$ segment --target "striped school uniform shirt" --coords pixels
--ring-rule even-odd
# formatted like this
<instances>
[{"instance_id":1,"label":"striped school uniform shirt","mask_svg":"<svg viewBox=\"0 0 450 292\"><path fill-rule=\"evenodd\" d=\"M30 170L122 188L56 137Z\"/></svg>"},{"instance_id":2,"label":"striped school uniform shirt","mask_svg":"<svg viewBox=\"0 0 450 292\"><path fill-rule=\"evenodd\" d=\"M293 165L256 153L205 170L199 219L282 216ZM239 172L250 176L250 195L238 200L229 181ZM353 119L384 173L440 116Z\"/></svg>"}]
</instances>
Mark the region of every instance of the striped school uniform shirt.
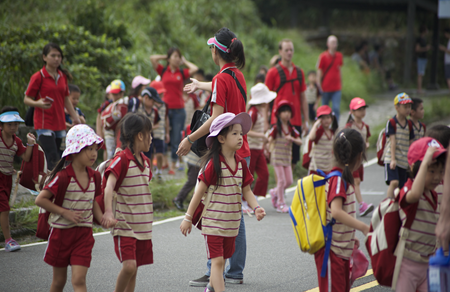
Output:
<instances>
[{"instance_id":1,"label":"striped school uniform shirt","mask_svg":"<svg viewBox=\"0 0 450 292\"><path fill-rule=\"evenodd\" d=\"M392 119L394 119L396 123L396 129L392 126L390 121L387 122L386 127L386 143L385 147L386 153L384 161L386 165L391 162L391 145L389 137L391 135L395 135L396 140L395 157L397 166L404 169L408 168L407 154L409 149L410 144L410 140L414 140L414 131L409 130L408 122L406 119L404 127L399 123L396 116Z\"/></svg>"},{"instance_id":2,"label":"striped school uniform shirt","mask_svg":"<svg viewBox=\"0 0 450 292\"><path fill-rule=\"evenodd\" d=\"M282 129L282 133L281 137L275 124L269 133L270 136L274 139L272 143L273 143L273 152L271 149L271 164L281 166L291 166L292 160L292 142L286 139L287 136L292 136L296 138L300 136L299 132L292 126L289 127L288 131Z\"/></svg>"},{"instance_id":3,"label":"striped school uniform shirt","mask_svg":"<svg viewBox=\"0 0 450 292\"><path fill-rule=\"evenodd\" d=\"M10 175L14 174L14 168L13 166L14 156L20 156L25 153L26 149L23 145L21 139L13 135L13 143L9 146L3 139L2 132L0 128L0 171L6 175Z\"/></svg>"},{"instance_id":4,"label":"striped school uniform shirt","mask_svg":"<svg viewBox=\"0 0 450 292\"><path fill-rule=\"evenodd\" d=\"M159 125L157 128L152 131L153 133L153 137L154 139L165 140L165 132L166 122L167 112L167 108L165 103L161 104L163 105L157 106L156 106L158 110L158 114L160 118L158 125Z\"/></svg>"},{"instance_id":5,"label":"striped school uniform shirt","mask_svg":"<svg viewBox=\"0 0 450 292\"><path fill-rule=\"evenodd\" d=\"M437 192L438 200L438 206L437 211L439 215L440 213L440 207L442 202L443 192L443 180L435 189L436 194Z\"/></svg>"},{"instance_id":6,"label":"striped school uniform shirt","mask_svg":"<svg viewBox=\"0 0 450 292\"><path fill-rule=\"evenodd\" d=\"M111 172L118 178L121 172L126 172L126 175L121 185L116 184L115 191L117 195L117 202L113 208L115 214L115 218L118 222L111 232L113 236L119 236L132 237L141 240L145 240L152 239L153 207L152 196L150 192L149 185L152 175L150 168L150 161L141 152L141 157L145 167L139 166L136 159L128 147L116 156L105 173L106 180ZM122 169L121 170L121 159L129 159L128 168Z\"/></svg>"},{"instance_id":7,"label":"striped school uniform shirt","mask_svg":"<svg viewBox=\"0 0 450 292\"><path fill-rule=\"evenodd\" d=\"M437 249L437 245L435 232L435 228L439 218L437 205L438 201L438 197L436 192L432 191L427 196L424 192L418 202L413 204L408 204L406 201L406 194L412 189L413 180L409 179L400 192L400 205L401 207L400 216L403 223L409 215L410 217L416 208L415 218L410 229L406 240L404 257L417 262L428 263L429 257L433 255Z\"/></svg>"},{"instance_id":8,"label":"striped school uniform shirt","mask_svg":"<svg viewBox=\"0 0 450 292\"><path fill-rule=\"evenodd\" d=\"M241 199L242 189L253 182L253 177L249 171L245 160L237 155L235 155L236 163L236 168L232 170L221 154L220 158L222 173L222 179L219 186L212 161L208 162L204 171L200 173L199 180L203 181L208 187L202 199L204 201L207 195L212 196L209 203L206 207L206 211L202 219L202 234L227 237L235 237L238 235L241 217Z\"/></svg>"},{"instance_id":9,"label":"striped school uniform shirt","mask_svg":"<svg viewBox=\"0 0 450 292\"><path fill-rule=\"evenodd\" d=\"M332 177L327 181L325 189L327 196L327 223L331 221L332 218L330 206L332 201L337 198L342 198L343 200L342 210L356 219L356 199L353 186L347 183L340 177ZM344 259L349 260L352 254L354 246L355 230L354 228L347 226L336 220L336 223L332 226L333 232L331 246L331 250L338 256ZM343 170L335 167L331 171L337 170L342 173ZM347 187L347 190L344 188Z\"/></svg>"},{"instance_id":10,"label":"striped school uniform shirt","mask_svg":"<svg viewBox=\"0 0 450 292\"><path fill-rule=\"evenodd\" d=\"M330 172L332 168L332 163L334 158L332 153L333 153L334 132L330 130L329 134L326 133L321 124L316 131L316 137L313 141L313 148L311 156L311 160L309 170L316 171L319 169L325 172Z\"/></svg>"},{"instance_id":11,"label":"striped school uniform shirt","mask_svg":"<svg viewBox=\"0 0 450 292\"><path fill-rule=\"evenodd\" d=\"M44 190L48 190L55 196L63 195L64 197L62 208L73 211L83 212L81 214L82 220L76 224L66 219L62 216L54 213L50 214L48 223L52 228L66 229L74 227L88 227L92 228L93 222L93 204L95 196L95 180L94 175L95 171L88 167L86 168L89 179L89 183L86 188L80 184L75 175L72 165L72 164L66 167L67 175L69 182L65 194L58 194L58 186L61 181L58 173L55 177L49 184L44 187Z\"/></svg>"},{"instance_id":12,"label":"striped school uniform shirt","mask_svg":"<svg viewBox=\"0 0 450 292\"><path fill-rule=\"evenodd\" d=\"M416 127L414 123L413 122L413 127L414 137L413 141L415 141L421 138L425 137L425 124L419 121L419 128Z\"/></svg>"},{"instance_id":13,"label":"striped school uniform shirt","mask_svg":"<svg viewBox=\"0 0 450 292\"><path fill-rule=\"evenodd\" d=\"M255 106L254 106L249 109L248 113L250 116L252 120L253 125L251 130L258 133L264 133L264 119L263 115L259 112ZM250 137L252 136L247 135L250 150L251 149L258 150L262 150L264 144L262 139L260 138Z\"/></svg>"},{"instance_id":14,"label":"striped school uniform shirt","mask_svg":"<svg viewBox=\"0 0 450 292\"><path fill-rule=\"evenodd\" d=\"M158 109L155 107L153 107L151 112L150 114L146 111L143 103L140 103L142 104L138 107L137 112L140 113L144 114L151 122L153 127L155 127L158 123L158 127L159 127L160 115L159 117ZM152 134L154 132L153 128L152 130Z\"/></svg>"},{"instance_id":15,"label":"striped school uniform shirt","mask_svg":"<svg viewBox=\"0 0 450 292\"><path fill-rule=\"evenodd\" d=\"M346 124L345 128L348 128L353 129L357 131L361 134L362 137L364 142L367 142L367 140L371 135L369 128L369 126L363 122L362 123L361 127L360 127L353 121L351 122Z\"/></svg>"}]
</instances>

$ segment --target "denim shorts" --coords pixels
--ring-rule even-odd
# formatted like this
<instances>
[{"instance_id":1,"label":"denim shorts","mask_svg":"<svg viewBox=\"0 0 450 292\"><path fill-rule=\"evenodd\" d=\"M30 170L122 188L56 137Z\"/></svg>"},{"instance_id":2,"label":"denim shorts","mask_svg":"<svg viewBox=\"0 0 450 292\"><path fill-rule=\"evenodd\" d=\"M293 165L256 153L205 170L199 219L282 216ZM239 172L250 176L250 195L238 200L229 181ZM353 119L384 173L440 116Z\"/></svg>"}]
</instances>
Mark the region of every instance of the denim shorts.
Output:
<instances>
[{"instance_id":1,"label":"denim shorts","mask_svg":"<svg viewBox=\"0 0 450 292\"><path fill-rule=\"evenodd\" d=\"M418 75L419 75L423 76L425 73L425 71L427 63L427 59L425 58L417 58L417 69Z\"/></svg>"},{"instance_id":2,"label":"denim shorts","mask_svg":"<svg viewBox=\"0 0 450 292\"><path fill-rule=\"evenodd\" d=\"M51 136L54 134L55 134L55 138L62 138L66 137L66 131L64 130L59 131L55 131L47 129L37 129L36 132L39 140L39 136L43 135L46 136Z\"/></svg>"}]
</instances>

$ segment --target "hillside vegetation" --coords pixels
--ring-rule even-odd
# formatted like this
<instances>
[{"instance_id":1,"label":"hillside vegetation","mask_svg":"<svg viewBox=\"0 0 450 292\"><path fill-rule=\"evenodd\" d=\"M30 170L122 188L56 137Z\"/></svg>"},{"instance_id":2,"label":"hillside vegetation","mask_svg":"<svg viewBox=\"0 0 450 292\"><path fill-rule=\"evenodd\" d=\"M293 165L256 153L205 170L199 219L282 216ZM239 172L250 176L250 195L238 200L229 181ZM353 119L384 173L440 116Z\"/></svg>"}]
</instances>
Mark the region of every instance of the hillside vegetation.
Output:
<instances>
[{"instance_id":1,"label":"hillside vegetation","mask_svg":"<svg viewBox=\"0 0 450 292\"><path fill-rule=\"evenodd\" d=\"M165 53L170 46L178 46L188 60L196 64L206 72L215 74L218 69L212 60L206 42L219 28L226 26L233 30L244 43L246 55L246 66L244 70L248 86L253 85L253 79L261 65L267 65L271 56L277 53L277 44L280 39L288 37L294 41L295 49L294 62L306 71L313 70L321 50L309 46L303 39L300 31L270 28L261 22L253 0L212 1L200 0L179 1L175 0L82 0L74 1L54 0L50 2L42 0L16 1L7 0L2 3L0 14L0 93L2 104L12 104L18 106L24 114L23 95L31 74L42 67L41 51L46 42L53 41L61 45L65 54L65 66L72 74L74 78L73 83L78 84L83 92L80 108L88 114L88 122L93 123L95 115L95 109L102 101L104 88L115 78L122 78L129 87L132 77L138 74L153 78L157 75L149 61L149 55ZM355 96L366 97L371 89L376 88L376 84L371 77L360 73L359 69L346 57L342 73L344 77L343 99L348 100Z\"/></svg>"}]
</instances>

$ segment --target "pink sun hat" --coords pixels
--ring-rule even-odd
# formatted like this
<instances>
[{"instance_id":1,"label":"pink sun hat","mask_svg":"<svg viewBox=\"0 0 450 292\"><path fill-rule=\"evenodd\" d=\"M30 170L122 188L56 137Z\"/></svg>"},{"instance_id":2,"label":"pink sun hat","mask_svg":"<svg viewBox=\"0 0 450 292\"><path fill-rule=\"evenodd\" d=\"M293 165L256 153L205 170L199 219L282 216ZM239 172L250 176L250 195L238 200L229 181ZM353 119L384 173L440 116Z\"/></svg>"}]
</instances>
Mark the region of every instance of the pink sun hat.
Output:
<instances>
[{"instance_id":1,"label":"pink sun hat","mask_svg":"<svg viewBox=\"0 0 450 292\"><path fill-rule=\"evenodd\" d=\"M80 124L72 127L69 131L66 137L66 148L63 153L62 158L73 154L79 153L83 148L90 146L94 144L98 144L99 148L103 145L103 139L95 133L93 129L88 126L84 124Z\"/></svg>"},{"instance_id":2,"label":"pink sun hat","mask_svg":"<svg viewBox=\"0 0 450 292\"><path fill-rule=\"evenodd\" d=\"M132 82L132 88L136 88L140 85L149 85L151 81L151 80L144 77L140 75L135 77L134 78Z\"/></svg>"},{"instance_id":3,"label":"pink sun hat","mask_svg":"<svg viewBox=\"0 0 450 292\"><path fill-rule=\"evenodd\" d=\"M206 144L209 149L211 147L214 140L214 137L218 136L222 129L235 124L240 124L242 127L243 135L246 135L249 131L252 125L252 121L250 116L248 113L242 112L237 115L230 113L225 113L220 115L214 119L210 127L210 133L206 139Z\"/></svg>"}]
</instances>

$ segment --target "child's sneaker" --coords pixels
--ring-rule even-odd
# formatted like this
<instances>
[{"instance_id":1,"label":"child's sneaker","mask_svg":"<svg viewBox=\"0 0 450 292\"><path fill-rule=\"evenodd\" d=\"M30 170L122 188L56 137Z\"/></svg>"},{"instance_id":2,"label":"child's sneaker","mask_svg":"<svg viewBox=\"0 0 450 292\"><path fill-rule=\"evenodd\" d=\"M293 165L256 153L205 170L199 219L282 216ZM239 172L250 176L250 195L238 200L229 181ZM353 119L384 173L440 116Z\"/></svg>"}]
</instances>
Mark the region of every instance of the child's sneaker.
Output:
<instances>
[{"instance_id":1,"label":"child's sneaker","mask_svg":"<svg viewBox=\"0 0 450 292\"><path fill-rule=\"evenodd\" d=\"M13 239L10 240L10 241L6 243L5 250L5 251L10 252L12 252L17 251L21 249L20 245Z\"/></svg>"},{"instance_id":2,"label":"child's sneaker","mask_svg":"<svg viewBox=\"0 0 450 292\"><path fill-rule=\"evenodd\" d=\"M359 213L362 218L374 210L374 208L373 204L368 204L364 202L362 202L359 207Z\"/></svg>"},{"instance_id":3,"label":"child's sneaker","mask_svg":"<svg viewBox=\"0 0 450 292\"><path fill-rule=\"evenodd\" d=\"M281 205L277 207L277 212L280 213L287 213L289 212L289 208L288 207L284 205Z\"/></svg>"},{"instance_id":4,"label":"child's sneaker","mask_svg":"<svg viewBox=\"0 0 450 292\"><path fill-rule=\"evenodd\" d=\"M168 173L170 175L175 175L175 171L173 170L169 170Z\"/></svg>"},{"instance_id":5,"label":"child's sneaker","mask_svg":"<svg viewBox=\"0 0 450 292\"><path fill-rule=\"evenodd\" d=\"M271 200L272 204L275 209L277 208L277 203L278 199L275 193L275 190L274 189L270 189L269 191L270 197L271 195Z\"/></svg>"}]
</instances>

